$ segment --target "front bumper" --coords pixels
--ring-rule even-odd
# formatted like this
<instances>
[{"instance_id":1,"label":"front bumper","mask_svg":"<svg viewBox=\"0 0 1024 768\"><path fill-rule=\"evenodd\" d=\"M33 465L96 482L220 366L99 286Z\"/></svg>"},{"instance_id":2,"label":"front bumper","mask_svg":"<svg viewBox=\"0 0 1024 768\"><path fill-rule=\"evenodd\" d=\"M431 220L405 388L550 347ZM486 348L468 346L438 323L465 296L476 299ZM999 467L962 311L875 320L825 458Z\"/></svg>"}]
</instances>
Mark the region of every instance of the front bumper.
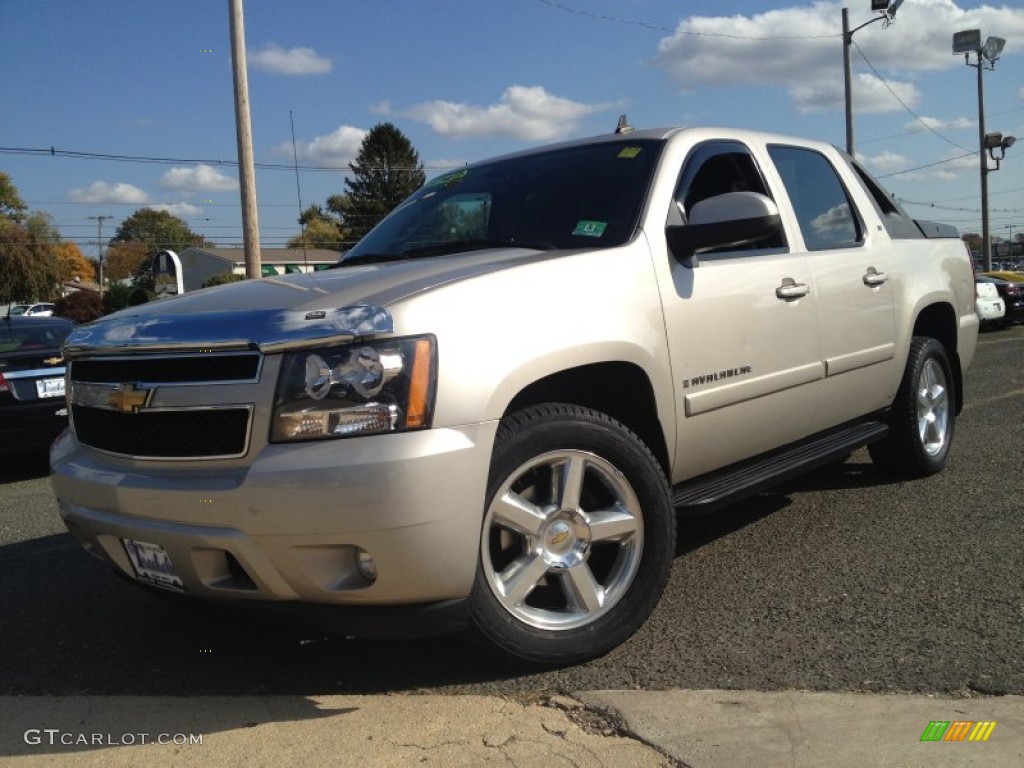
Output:
<instances>
[{"instance_id":1,"label":"front bumper","mask_svg":"<svg viewBox=\"0 0 1024 768\"><path fill-rule=\"evenodd\" d=\"M391 606L434 603L467 597L475 575L489 461L497 425L496 421L460 427L330 441L265 446L248 466L189 465L121 460L81 446L67 432L51 450L52 481L67 528L87 549L130 578L137 575L124 544L125 538L158 546L167 552L186 593L217 600L282 601L358 606ZM368 552L377 568L377 579L370 581L357 566L357 551Z\"/></svg>"}]
</instances>

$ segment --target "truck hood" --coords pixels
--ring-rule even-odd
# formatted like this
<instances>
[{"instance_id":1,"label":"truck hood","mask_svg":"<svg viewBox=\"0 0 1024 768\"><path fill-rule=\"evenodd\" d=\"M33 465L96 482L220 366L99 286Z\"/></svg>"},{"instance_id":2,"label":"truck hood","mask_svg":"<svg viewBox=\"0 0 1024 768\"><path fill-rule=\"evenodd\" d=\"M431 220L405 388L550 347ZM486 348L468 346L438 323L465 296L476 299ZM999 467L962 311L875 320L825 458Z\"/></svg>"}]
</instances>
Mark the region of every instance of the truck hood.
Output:
<instances>
[{"instance_id":1,"label":"truck hood","mask_svg":"<svg viewBox=\"0 0 1024 768\"><path fill-rule=\"evenodd\" d=\"M76 329L65 342L65 354L71 358L85 355L196 349L223 350L257 348L265 352L316 345L343 343L355 338L396 332L388 308L398 300L450 283L536 261L549 259L566 252L507 248L379 264L348 267L319 272L258 279L204 289L126 309Z\"/></svg>"}]
</instances>

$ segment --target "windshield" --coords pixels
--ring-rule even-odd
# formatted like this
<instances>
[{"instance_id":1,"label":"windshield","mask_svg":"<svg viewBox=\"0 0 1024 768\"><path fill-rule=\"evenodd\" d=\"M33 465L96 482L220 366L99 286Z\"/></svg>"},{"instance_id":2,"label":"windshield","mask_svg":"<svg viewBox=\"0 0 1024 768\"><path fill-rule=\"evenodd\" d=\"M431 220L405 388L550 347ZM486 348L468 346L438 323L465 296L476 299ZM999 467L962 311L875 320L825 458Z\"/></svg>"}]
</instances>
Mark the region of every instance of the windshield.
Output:
<instances>
[{"instance_id":1,"label":"windshield","mask_svg":"<svg viewBox=\"0 0 1024 768\"><path fill-rule=\"evenodd\" d=\"M342 258L341 265L436 255L498 247L518 247L540 249L605 248L626 243L634 233L655 164L663 146L661 141L638 140L631 142L609 142L557 149L471 166L437 176L408 198Z\"/></svg>"}]
</instances>

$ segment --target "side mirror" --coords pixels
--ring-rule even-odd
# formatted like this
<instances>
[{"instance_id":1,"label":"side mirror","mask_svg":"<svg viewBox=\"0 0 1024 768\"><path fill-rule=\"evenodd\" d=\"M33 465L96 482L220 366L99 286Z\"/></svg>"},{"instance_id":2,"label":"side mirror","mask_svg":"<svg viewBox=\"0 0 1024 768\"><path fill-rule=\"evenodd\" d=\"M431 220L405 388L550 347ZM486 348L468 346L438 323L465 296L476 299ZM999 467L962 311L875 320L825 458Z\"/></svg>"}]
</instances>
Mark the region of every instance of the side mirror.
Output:
<instances>
[{"instance_id":1,"label":"side mirror","mask_svg":"<svg viewBox=\"0 0 1024 768\"><path fill-rule=\"evenodd\" d=\"M743 245L778 236L782 233L781 219L777 205L768 197L759 193L745 191L727 193L708 198L695 204L689 214L688 223L683 225L670 225L666 227L666 237L673 255L681 262L691 267L696 266L696 253L701 250Z\"/></svg>"}]
</instances>

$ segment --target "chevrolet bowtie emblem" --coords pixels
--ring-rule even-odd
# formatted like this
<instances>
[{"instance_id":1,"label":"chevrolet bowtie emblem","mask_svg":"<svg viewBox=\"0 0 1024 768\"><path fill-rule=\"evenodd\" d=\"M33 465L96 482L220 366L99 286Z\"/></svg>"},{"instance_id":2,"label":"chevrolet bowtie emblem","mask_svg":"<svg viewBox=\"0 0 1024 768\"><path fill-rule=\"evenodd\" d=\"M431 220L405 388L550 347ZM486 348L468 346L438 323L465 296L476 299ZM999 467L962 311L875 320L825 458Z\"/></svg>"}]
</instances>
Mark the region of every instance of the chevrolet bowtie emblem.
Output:
<instances>
[{"instance_id":1,"label":"chevrolet bowtie emblem","mask_svg":"<svg viewBox=\"0 0 1024 768\"><path fill-rule=\"evenodd\" d=\"M107 401L110 406L124 413L137 413L139 409L147 404L153 390L145 389L137 389L132 383L126 383L108 397Z\"/></svg>"},{"instance_id":2,"label":"chevrolet bowtie emblem","mask_svg":"<svg viewBox=\"0 0 1024 768\"><path fill-rule=\"evenodd\" d=\"M56 365L63 361L63 357L51 357L43 360L44 364L49 365Z\"/></svg>"}]
</instances>

